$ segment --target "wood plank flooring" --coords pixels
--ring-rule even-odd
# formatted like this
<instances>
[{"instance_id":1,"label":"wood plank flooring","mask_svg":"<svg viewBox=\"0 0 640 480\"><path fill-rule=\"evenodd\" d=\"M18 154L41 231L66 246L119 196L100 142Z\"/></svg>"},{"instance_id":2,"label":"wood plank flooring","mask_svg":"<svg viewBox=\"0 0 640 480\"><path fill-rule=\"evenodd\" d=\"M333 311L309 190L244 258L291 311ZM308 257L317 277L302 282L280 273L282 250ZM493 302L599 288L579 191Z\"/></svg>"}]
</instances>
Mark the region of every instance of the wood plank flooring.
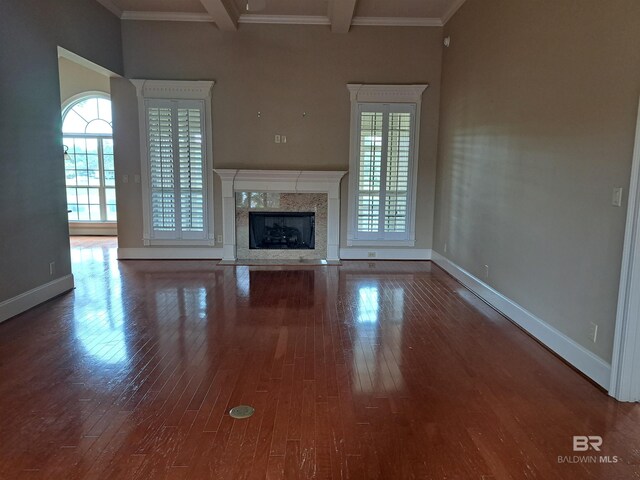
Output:
<instances>
[{"instance_id":1,"label":"wood plank flooring","mask_svg":"<svg viewBox=\"0 0 640 480\"><path fill-rule=\"evenodd\" d=\"M182 261L117 261L115 239L75 238L72 243L72 259L77 289L0 325L0 479L475 479L640 479L640 406L617 403L429 262L345 262L342 267L217 267L214 262ZM602 435L601 452L572 452L573 435ZM255 406L255 416L236 421L227 414L231 407L243 404ZM618 462L602 464L602 456Z\"/></svg>"}]
</instances>

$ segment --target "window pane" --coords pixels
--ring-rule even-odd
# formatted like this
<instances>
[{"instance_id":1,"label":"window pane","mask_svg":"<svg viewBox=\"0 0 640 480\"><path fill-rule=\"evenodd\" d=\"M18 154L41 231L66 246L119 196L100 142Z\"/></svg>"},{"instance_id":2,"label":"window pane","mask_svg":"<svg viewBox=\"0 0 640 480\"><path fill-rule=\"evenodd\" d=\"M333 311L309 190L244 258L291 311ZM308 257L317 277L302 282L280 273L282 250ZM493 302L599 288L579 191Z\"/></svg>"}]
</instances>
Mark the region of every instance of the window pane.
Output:
<instances>
[{"instance_id":1,"label":"window pane","mask_svg":"<svg viewBox=\"0 0 640 480\"><path fill-rule=\"evenodd\" d=\"M85 132L89 134L89 133L94 134L112 134L112 128L110 124L102 120L96 119L98 120L93 120L87 124Z\"/></svg>"},{"instance_id":2,"label":"window pane","mask_svg":"<svg viewBox=\"0 0 640 480\"><path fill-rule=\"evenodd\" d=\"M92 120L98 118L98 105L97 98L93 97L80 101L71 109L81 117L87 122Z\"/></svg>"},{"instance_id":3,"label":"window pane","mask_svg":"<svg viewBox=\"0 0 640 480\"><path fill-rule=\"evenodd\" d=\"M90 217L92 221L100 221L101 219L100 206L98 205L91 205L90 207L89 205L90 213Z\"/></svg>"},{"instance_id":4,"label":"window pane","mask_svg":"<svg viewBox=\"0 0 640 480\"><path fill-rule=\"evenodd\" d=\"M75 112L72 110L66 114L63 123L63 133L84 133L87 122Z\"/></svg>"},{"instance_id":5,"label":"window pane","mask_svg":"<svg viewBox=\"0 0 640 480\"><path fill-rule=\"evenodd\" d=\"M93 186L99 186L100 184L100 174L99 170L89 170L88 175L89 173L89 184Z\"/></svg>"},{"instance_id":6,"label":"window pane","mask_svg":"<svg viewBox=\"0 0 640 480\"><path fill-rule=\"evenodd\" d=\"M90 220L89 209L88 205L78 205L78 220L83 221L88 221Z\"/></svg>"},{"instance_id":7,"label":"window pane","mask_svg":"<svg viewBox=\"0 0 640 480\"><path fill-rule=\"evenodd\" d=\"M66 185L71 186L77 185L76 184L76 171L73 169L69 169L65 171L66 177Z\"/></svg>"},{"instance_id":8,"label":"window pane","mask_svg":"<svg viewBox=\"0 0 640 480\"><path fill-rule=\"evenodd\" d=\"M107 220L110 221L117 221L116 205L107 205Z\"/></svg>"},{"instance_id":9,"label":"window pane","mask_svg":"<svg viewBox=\"0 0 640 480\"><path fill-rule=\"evenodd\" d=\"M98 153L98 139L96 138L87 138L86 140L85 138L86 152L89 154L93 154L97 155Z\"/></svg>"},{"instance_id":10,"label":"window pane","mask_svg":"<svg viewBox=\"0 0 640 480\"><path fill-rule=\"evenodd\" d=\"M113 140L111 139L103 139L103 151L105 155L112 155L113 153Z\"/></svg>"},{"instance_id":11,"label":"window pane","mask_svg":"<svg viewBox=\"0 0 640 480\"><path fill-rule=\"evenodd\" d=\"M77 203L77 198L76 189L74 188L68 188L66 189L67 195L67 203L69 204L73 204Z\"/></svg>"},{"instance_id":12,"label":"window pane","mask_svg":"<svg viewBox=\"0 0 640 480\"><path fill-rule=\"evenodd\" d=\"M100 205L100 196L99 189L95 188L90 188L89 190L88 188L89 196L89 203L95 205Z\"/></svg>"},{"instance_id":13,"label":"window pane","mask_svg":"<svg viewBox=\"0 0 640 480\"><path fill-rule=\"evenodd\" d=\"M112 121L112 110L111 101L103 98L98 98L98 117L106 122L111 123Z\"/></svg>"},{"instance_id":14,"label":"window pane","mask_svg":"<svg viewBox=\"0 0 640 480\"><path fill-rule=\"evenodd\" d=\"M98 155L92 155L87 155L87 168L90 170L99 170L99 162Z\"/></svg>"},{"instance_id":15,"label":"window pane","mask_svg":"<svg viewBox=\"0 0 640 480\"><path fill-rule=\"evenodd\" d=\"M86 188L78 188L76 189L77 195L77 203L82 204L88 204L89 202L88 189Z\"/></svg>"},{"instance_id":16,"label":"window pane","mask_svg":"<svg viewBox=\"0 0 640 480\"><path fill-rule=\"evenodd\" d=\"M105 176L105 186L115 186L115 175L114 171L111 171L105 170L104 174Z\"/></svg>"},{"instance_id":17,"label":"window pane","mask_svg":"<svg viewBox=\"0 0 640 480\"><path fill-rule=\"evenodd\" d=\"M105 191L105 196L106 204L116 204L116 200L115 189L113 188L106 188Z\"/></svg>"},{"instance_id":18,"label":"window pane","mask_svg":"<svg viewBox=\"0 0 640 480\"><path fill-rule=\"evenodd\" d=\"M104 169L107 170L114 170L114 160L113 155L108 154L104 154L103 159L104 157Z\"/></svg>"}]
</instances>

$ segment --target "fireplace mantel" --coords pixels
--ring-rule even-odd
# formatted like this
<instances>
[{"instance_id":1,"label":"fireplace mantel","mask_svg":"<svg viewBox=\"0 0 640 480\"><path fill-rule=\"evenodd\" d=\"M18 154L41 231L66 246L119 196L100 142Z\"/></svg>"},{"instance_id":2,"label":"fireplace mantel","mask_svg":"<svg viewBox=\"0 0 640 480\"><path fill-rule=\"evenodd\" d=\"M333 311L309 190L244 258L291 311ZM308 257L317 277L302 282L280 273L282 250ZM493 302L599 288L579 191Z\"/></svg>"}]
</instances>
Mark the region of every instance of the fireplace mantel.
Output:
<instances>
[{"instance_id":1,"label":"fireplace mantel","mask_svg":"<svg viewBox=\"0 0 640 480\"><path fill-rule=\"evenodd\" d=\"M256 192L291 193L326 193L328 198L327 245L327 261L334 262L339 261L340 196L340 181L347 171L272 170L215 169L222 182L223 238L223 262L232 262L237 260L236 250L235 197L235 192L249 191Z\"/></svg>"}]
</instances>

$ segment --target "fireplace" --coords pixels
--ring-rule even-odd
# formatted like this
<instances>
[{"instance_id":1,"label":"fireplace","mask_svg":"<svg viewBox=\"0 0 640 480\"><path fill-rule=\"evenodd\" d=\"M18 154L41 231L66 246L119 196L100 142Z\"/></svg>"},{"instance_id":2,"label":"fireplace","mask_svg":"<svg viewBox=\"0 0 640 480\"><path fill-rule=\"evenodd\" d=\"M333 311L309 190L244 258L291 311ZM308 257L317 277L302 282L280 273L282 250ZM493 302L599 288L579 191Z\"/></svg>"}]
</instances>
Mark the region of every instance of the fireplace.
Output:
<instances>
[{"instance_id":1,"label":"fireplace","mask_svg":"<svg viewBox=\"0 0 640 480\"><path fill-rule=\"evenodd\" d=\"M249 249L304 250L315 248L315 212L249 212Z\"/></svg>"},{"instance_id":2,"label":"fireplace","mask_svg":"<svg viewBox=\"0 0 640 480\"><path fill-rule=\"evenodd\" d=\"M339 171L240 170L234 169L215 169L221 180L223 228L223 265L250 260L263 261L314 261L339 262L340 192L340 181L346 172ZM308 212L313 212L313 219L306 219L313 227L313 235L305 227L286 225L301 230L300 241L290 241L299 248L290 248L285 239L275 243L277 235L272 240L269 249L258 243L263 233L255 231L257 227L250 228L250 214L259 213L277 215L282 219L282 213L303 213L308 217ZM294 216L282 220L293 221Z\"/></svg>"}]
</instances>

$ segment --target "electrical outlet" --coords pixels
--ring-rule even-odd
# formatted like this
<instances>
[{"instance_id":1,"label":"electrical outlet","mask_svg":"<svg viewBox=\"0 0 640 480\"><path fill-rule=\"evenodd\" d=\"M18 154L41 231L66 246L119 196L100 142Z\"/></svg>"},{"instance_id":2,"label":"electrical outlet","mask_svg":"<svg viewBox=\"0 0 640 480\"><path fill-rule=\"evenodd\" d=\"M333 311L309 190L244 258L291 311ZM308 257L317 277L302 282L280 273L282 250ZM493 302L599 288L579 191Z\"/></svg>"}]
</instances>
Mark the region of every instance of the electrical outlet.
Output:
<instances>
[{"instance_id":1,"label":"electrical outlet","mask_svg":"<svg viewBox=\"0 0 640 480\"><path fill-rule=\"evenodd\" d=\"M592 322L590 324L589 337L592 341L593 343L597 343L598 325Z\"/></svg>"},{"instance_id":2,"label":"electrical outlet","mask_svg":"<svg viewBox=\"0 0 640 480\"><path fill-rule=\"evenodd\" d=\"M223 236L221 235L217 235L217 243L223 243Z\"/></svg>"},{"instance_id":3,"label":"electrical outlet","mask_svg":"<svg viewBox=\"0 0 640 480\"><path fill-rule=\"evenodd\" d=\"M371 269L375 269L375 263L371 262L368 263L368 268Z\"/></svg>"},{"instance_id":4,"label":"electrical outlet","mask_svg":"<svg viewBox=\"0 0 640 480\"><path fill-rule=\"evenodd\" d=\"M484 273L485 279L488 279L489 277L489 265L484 265Z\"/></svg>"},{"instance_id":5,"label":"electrical outlet","mask_svg":"<svg viewBox=\"0 0 640 480\"><path fill-rule=\"evenodd\" d=\"M277 144L281 143L281 135L276 134L274 137L274 142Z\"/></svg>"},{"instance_id":6,"label":"electrical outlet","mask_svg":"<svg viewBox=\"0 0 640 480\"><path fill-rule=\"evenodd\" d=\"M126 174L122 176L122 182L126 184L127 183L129 183L129 175L126 175Z\"/></svg>"},{"instance_id":7,"label":"electrical outlet","mask_svg":"<svg viewBox=\"0 0 640 480\"><path fill-rule=\"evenodd\" d=\"M612 205L617 207L621 207L622 205L622 195L623 191L622 187L616 187L613 189L612 196Z\"/></svg>"},{"instance_id":8,"label":"electrical outlet","mask_svg":"<svg viewBox=\"0 0 640 480\"><path fill-rule=\"evenodd\" d=\"M376 252L372 251L369 251L367 255L369 259L370 258L375 258L376 256Z\"/></svg>"},{"instance_id":9,"label":"electrical outlet","mask_svg":"<svg viewBox=\"0 0 640 480\"><path fill-rule=\"evenodd\" d=\"M49 266L49 270L50 276L53 276L55 273L55 262L50 262Z\"/></svg>"}]
</instances>

